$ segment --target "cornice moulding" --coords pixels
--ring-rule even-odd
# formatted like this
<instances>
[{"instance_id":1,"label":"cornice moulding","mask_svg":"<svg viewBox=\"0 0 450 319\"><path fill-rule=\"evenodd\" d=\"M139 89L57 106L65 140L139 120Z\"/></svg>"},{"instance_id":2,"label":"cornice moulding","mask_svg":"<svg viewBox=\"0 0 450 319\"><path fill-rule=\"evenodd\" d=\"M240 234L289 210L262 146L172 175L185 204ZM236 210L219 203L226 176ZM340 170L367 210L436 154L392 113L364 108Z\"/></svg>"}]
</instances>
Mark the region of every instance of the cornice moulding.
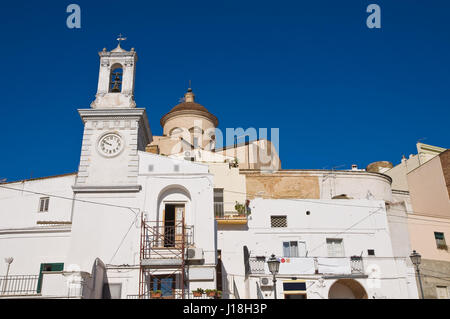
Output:
<instances>
[{"instance_id":1,"label":"cornice moulding","mask_svg":"<svg viewBox=\"0 0 450 319\"><path fill-rule=\"evenodd\" d=\"M134 192L140 192L143 186L139 185L131 185L109 186L104 186L98 185L96 186L72 186L73 191L76 193L113 193Z\"/></svg>"}]
</instances>

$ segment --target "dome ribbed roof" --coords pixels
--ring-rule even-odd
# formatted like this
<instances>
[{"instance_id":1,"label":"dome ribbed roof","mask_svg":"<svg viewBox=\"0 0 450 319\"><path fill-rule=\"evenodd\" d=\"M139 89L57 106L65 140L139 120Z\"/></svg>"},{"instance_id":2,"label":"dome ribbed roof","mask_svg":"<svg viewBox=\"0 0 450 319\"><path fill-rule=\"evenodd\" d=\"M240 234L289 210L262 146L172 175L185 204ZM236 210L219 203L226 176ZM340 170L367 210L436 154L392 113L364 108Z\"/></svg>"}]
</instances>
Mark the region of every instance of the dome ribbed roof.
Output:
<instances>
[{"instance_id":1,"label":"dome ribbed roof","mask_svg":"<svg viewBox=\"0 0 450 319\"><path fill-rule=\"evenodd\" d=\"M184 102L180 103L172 108L169 112L162 117L160 122L162 127L167 120L173 116L178 115L186 114L187 115L202 115L206 117L212 121L217 128L218 124L218 119L211 113L202 105L198 103L194 102L194 95L190 88L185 95Z\"/></svg>"}]
</instances>

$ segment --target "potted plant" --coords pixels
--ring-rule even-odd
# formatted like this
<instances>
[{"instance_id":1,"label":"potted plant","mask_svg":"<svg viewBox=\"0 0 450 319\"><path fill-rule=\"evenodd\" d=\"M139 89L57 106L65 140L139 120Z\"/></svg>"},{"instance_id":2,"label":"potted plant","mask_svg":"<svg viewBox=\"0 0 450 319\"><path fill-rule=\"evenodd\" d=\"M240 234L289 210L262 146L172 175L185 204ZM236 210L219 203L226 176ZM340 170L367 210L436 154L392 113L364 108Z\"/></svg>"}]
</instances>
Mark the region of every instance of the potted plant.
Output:
<instances>
[{"instance_id":1,"label":"potted plant","mask_svg":"<svg viewBox=\"0 0 450 319\"><path fill-rule=\"evenodd\" d=\"M161 290L154 290L152 291L151 292L151 297L154 298L161 298L162 292Z\"/></svg>"},{"instance_id":2,"label":"potted plant","mask_svg":"<svg viewBox=\"0 0 450 319\"><path fill-rule=\"evenodd\" d=\"M248 206L249 201L246 202L246 205L239 203L236 200L235 209L238 213L238 216L246 216L250 215L250 208Z\"/></svg>"},{"instance_id":3,"label":"potted plant","mask_svg":"<svg viewBox=\"0 0 450 319\"><path fill-rule=\"evenodd\" d=\"M191 291L193 292L193 296L196 297L201 297L203 295L204 291L202 288L196 288L198 289Z\"/></svg>"},{"instance_id":4,"label":"potted plant","mask_svg":"<svg viewBox=\"0 0 450 319\"><path fill-rule=\"evenodd\" d=\"M206 289L205 292L206 293L208 297L215 297L216 293L216 290L212 289Z\"/></svg>"},{"instance_id":5,"label":"potted plant","mask_svg":"<svg viewBox=\"0 0 450 319\"><path fill-rule=\"evenodd\" d=\"M239 167L239 161L237 157L231 162L230 161L230 166L235 168Z\"/></svg>"},{"instance_id":6,"label":"potted plant","mask_svg":"<svg viewBox=\"0 0 450 319\"><path fill-rule=\"evenodd\" d=\"M218 298L218 299L222 297L222 291L218 290L216 292L216 298Z\"/></svg>"}]
</instances>

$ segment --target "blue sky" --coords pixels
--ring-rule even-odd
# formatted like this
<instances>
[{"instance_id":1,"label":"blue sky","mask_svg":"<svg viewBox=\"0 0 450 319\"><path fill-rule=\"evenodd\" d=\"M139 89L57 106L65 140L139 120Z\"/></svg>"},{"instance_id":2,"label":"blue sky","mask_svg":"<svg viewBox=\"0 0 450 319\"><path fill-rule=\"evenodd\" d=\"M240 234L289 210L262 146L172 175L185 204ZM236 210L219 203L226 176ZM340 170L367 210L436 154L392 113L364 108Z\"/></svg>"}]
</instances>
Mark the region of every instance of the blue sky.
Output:
<instances>
[{"instance_id":1,"label":"blue sky","mask_svg":"<svg viewBox=\"0 0 450 319\"><path fill-rule=\"evenodd\" d=\"M0 177L15 180L77 171L83 127L76 109L89 107L96 92L99 63L98 52L105 46L109 51L115 47L117 34L122 33L128 38L123 45L127 50L134 46L138 54L135 97L138 107L146 107L154 135L161 135L160 118L176 104L185 91L189 78L198 101L218 117L220 129L231 127L280 128L280 153L283 168L318 169L358 164L361 168L374 161L387 160L398 163L403 154L414 153L417 140L425 138L422 142L449 148L450 90L450 24L448 20L450 5L448 1L421 1L417 0L373 1L237 1L233 0L185 1L95 1L10 1L1 5L2 46L0 57L3 62L0 82L3 93L0 110L1 128ZM66 8L72 2L81 6L81 29L67 29L65 22L67 17ZM372 2L381 6L381 29L367 29L365 22L367 17L366 8Z\"/></svg>"}]
</instances>

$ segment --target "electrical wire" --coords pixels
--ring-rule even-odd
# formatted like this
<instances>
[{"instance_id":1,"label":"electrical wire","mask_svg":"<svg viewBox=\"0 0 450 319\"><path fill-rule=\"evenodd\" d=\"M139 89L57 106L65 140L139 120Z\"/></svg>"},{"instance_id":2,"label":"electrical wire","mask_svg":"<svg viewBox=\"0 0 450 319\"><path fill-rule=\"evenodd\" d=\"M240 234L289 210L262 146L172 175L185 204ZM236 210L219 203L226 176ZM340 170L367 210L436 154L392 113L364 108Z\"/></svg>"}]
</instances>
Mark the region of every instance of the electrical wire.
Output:
<instances>
[{"instance_id":1,"label":"electrical wire","mask_svg":"<svg viewBox=\"0 0 450 319\"><path fill-rule=\"evenodd\" d=\"M44 196L62 199L73 201L75 201L92 204L101 205L110 207L123 208L131 210L134 214L135 216L137 212L133 211L136 210L140 211L140 209L135 207L131 207L118 205L99 202L92 201L73 198L57 195L45 193L22 189L18 189L0 185L1 188L17 191L22 192L30 193Z\"/></svg>"},{"instance_id":2,"label":"electrical wire","mask_svg":"<svg viewBox=\"0 0 450 319\"><path fill-rule=\"evenodd\" d=\"M313 200L309 199L287 198L283 198L275 197L274 195L260 194L259 193L253 194L245 192L241 192L228 190L224 189L223 192L234 193L249 196L256 197L263 196L268 197L271 199L276 199L290 201L302 202L325 205L338 206L350 207L369 208L380 208L380 206L357 205L338 203L340 202L329 202L323 199ZM421 216L426 217L436 217L438 218L449 219L440 215L431 215L427 213L411 210L406 211L406 210L397 209L390 207L385 210L390 211L398 211L406 213L416 213ZM393 215L397 217L401 217L402 216ZM355 200L361 200L360 198Z\"/></svg>"}]
</instances>

